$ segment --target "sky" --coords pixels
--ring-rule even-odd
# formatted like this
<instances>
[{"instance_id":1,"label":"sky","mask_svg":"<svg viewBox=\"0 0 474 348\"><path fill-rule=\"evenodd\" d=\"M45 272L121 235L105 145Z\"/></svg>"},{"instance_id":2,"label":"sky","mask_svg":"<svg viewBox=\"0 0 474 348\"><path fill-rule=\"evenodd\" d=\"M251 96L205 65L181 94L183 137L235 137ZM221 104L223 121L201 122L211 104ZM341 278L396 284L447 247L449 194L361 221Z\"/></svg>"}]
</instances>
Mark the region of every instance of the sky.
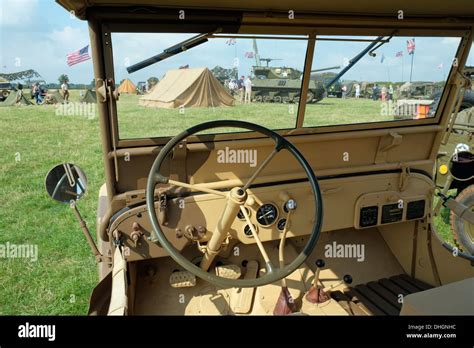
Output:
<instances>
[{"instance_id":1,"label":"sky","mask_svg":"<svg viewBox=\"0 0 474 348\"><path fill-rule=\"evenodd\" d=\"M89 84L93 78L92 60L68 67L66 63L66 55L89 44L89 37L87 23L79 20L70 14L52 0L0 0L0 71L5 73L33 69L40 73L46 82L57 82L58 77L63 73L69 75L71 83L82 83ZM240 75L248 75L256 60L245 57L245 52L253 52L252 39L237 39L235 44L231 45L226 44L227 39L211 39L209 42L138 72L131 74L126 73L126 66L161 52L166 48L192 35L180 34L112 34L114 53L114 64L117 82L128 77L134 82L145 81L152 76L162 77L167 70L188 64L192 67L207 67L211 69L217 65L227 68L238 67ZM391 42L378 50L376 57L365 56L358 64L345 75L343 79L364 81L385 80L397 81L408 80L410 70L411 56L407 55L406 44L407 38L393 38ZM413 68L413 80L434 81L443 80L448 73L458 42L457 38L416 38L416 47ZM293 40L258 40L259 56L280 59L270 63L274 66L284 66L303 69L306 42ZM369 43L317 41L313 64L313 69L337 65L343 65ZM474 65L474 54L471 53L467 64ZM403 58L394 57L399 50L403 52Z\"/></svg>"}]
</instances>

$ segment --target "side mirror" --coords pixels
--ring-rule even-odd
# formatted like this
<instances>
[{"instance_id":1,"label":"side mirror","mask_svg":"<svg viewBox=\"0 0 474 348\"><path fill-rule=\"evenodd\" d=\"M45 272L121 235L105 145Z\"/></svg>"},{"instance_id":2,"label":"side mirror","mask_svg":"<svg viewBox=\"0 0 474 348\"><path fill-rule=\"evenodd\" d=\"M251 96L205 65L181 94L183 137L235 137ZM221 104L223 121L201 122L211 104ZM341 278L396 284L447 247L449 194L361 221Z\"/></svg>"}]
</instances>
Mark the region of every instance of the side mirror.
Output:
<instances>
[{"instance_id":1,"label":"side mirror","mask_svg":"<svg viewBox=\"0 0 474 348\"><path fill-rule=\"evenodd\" d=\"M83 197L86 192L87 186L87 179L83 171L76 165L69 163L64 163L56 166L50 170L46 177L45 182L46 191L50 197L62 203L71 203L71 201L76 201Z\"/></svg>"}]
</instances>

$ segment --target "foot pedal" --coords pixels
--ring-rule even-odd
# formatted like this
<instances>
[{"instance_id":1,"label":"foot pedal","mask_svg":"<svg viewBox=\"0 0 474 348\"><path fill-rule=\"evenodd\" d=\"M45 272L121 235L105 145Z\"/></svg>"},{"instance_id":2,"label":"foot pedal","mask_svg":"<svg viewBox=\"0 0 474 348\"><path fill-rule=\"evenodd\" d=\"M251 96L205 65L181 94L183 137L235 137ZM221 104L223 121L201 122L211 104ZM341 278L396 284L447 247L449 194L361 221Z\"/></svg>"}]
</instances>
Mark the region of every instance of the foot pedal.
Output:
<instances>
[{"instance_id":1,"label":"foot pedal","mask_svg":"<svg viewBox=\"0 0 474 348\"><path fill-rule=\"evenodd\" d=\"M171 287L176 288L192 287L196 285L196 276L190 272L188 271L176 271L178 272L174 272L170 275L169 282Z\"/></svg>"},{"instance_id":2,"label":"foot pedal","mask_svg":"<svg viewBox=\"0 0 474 348\"><path fill-rule=\"evenodd\" d=\"M255 289L256 288L237 288L233 297L232 306L232 310L234 313L245 314L250 312L252 305ZM257 261L249 261L246 267L247 271L243 279L254 279L257 277L259 266Z\"/></svg>"},{"instance_id":3,"label":"foot pedal","mask_svg":"<svg viewBox=\"0 0 474 348\"><path fill-rule=\"evenodd\" d=\"M237 279L241 277L241 268L238 266L234 264L230 264L228 265L223 265L215 267L215 272L217 276L229 279Z\"/></svg>"}]
</instances>

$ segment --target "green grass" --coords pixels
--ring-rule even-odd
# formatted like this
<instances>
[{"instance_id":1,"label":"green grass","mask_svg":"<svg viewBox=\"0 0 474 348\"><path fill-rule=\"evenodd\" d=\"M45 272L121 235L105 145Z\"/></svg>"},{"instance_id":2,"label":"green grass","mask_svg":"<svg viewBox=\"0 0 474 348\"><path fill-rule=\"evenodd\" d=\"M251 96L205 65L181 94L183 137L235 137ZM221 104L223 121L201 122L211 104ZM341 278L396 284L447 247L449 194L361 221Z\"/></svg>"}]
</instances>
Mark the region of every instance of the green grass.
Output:
<instances>
[{"instance_id":1,"label":"green grass","mask_svg":"<svg viewBox=\"0 0 474 348\"><path fill-rule=\"evenodd\" d=\"M86 314L90 295L98 279L95 262L78 224L68 206L52 201L47 195L44 188L44 179L49 169L60 162L69 161L82 167L88 176L88 193L80 203L80 209L91 230L95 231L96 210L98 191L104 181L98 119L81 116L56 116L56 106L0 107L0 137L1 141L0 164L0 244L10 243L38 245L39 255L37 262L23 259L0 259L0 315L30 315ZM223 116L233 119L246 119L265 126L279 128L294 127L296 110L291 115L288 105L265 104L239 105L222 110L198 109L185 110L184 116L177 110L155 110L136 106L137 96L122 96L118 106L123 124L121 131L128 137L175 134L189 126ZM365 119L357 118L358 123L376 118L379 106L370 100L347 101L329 99L323 103L309 106L311 124L345 123L349 119L337 118L334 110L339 107L347 110L352 122L357 115L366 114ZM72 91L71 101L76 101L79 97L77 91ZM441 232L445 237L449 236L449 230L442 227ZM321 113L321 117L316 117L316 112Z\"/></svg>"},{"instance_id":2,"label":"green grass","mask_svg":"<svg viewBox=\"0 0 474 348\"><path fill-rule=\"evenodd\" d=\"M139 106L137 95L121 95L118 107L120 138L156 137L174 135L185 129L202 122L222 119L239 120L252 122L273 129L295 128L298 109L298 104L281 104L271 103L263 104L255 103L242 105L238 101L234 107L199 108L187 108L183 110L175 109L161 109ZM304 127L329 125L393 120L393 117L380 115L381 106L380 101L374 101L366 99L355 100L351 99L342 100L342 99L329 98L319 103L307 105ZM236 131L238 130L224 129L221 131ZM170 118L174 122L169 122Z\"/></svg>"}]
</instances>

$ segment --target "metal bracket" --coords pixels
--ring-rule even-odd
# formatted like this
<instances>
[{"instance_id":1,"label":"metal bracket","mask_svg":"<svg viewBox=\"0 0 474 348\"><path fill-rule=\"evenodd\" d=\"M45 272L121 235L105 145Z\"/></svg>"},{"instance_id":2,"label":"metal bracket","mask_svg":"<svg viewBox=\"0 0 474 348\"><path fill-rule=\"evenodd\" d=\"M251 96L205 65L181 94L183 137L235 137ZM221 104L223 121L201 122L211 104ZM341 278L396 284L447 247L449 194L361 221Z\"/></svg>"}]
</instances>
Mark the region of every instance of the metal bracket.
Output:
<instances>
[{"instance_id":1,"label":"metal bracket","mask_svg":"<svg viewBox=\"0 0 474 348\"><path fill-rule=\"evenodd\" d=\"M97 101L99 103L106 103L107 101L107 90L106 81L102 80L104 79L98 78L100 79L96 79L95 87L96 91Z\"/></svg>"},{"instance_id":2,"label":"metal bracket","mask_svg":"<svg viewBox=\"0 0 474 348\"><path fill-rule=\"evenodd\" d=\"M471 224L474 224L474 212L471 211L471 207L463 205L463 204L456 201L453 197L447 196L446 195L442 193L438 193L438 195L443 201L443 206L444 206L450 209L455 215Z\"/></svg>"},{"instance_id":3,"label":"metal bracket","mask_svg":"<svg viewBox=\"0 0 474 348\"><path fill-rule=\"evenodd\" d=\"M401 191L401 192L405 190L408 183L408 180L411 174L410 169L410 168L405 165L407 164L401 164L401 167L402 171L400 175L399 186L399 191Z\"/></svg>"},{"instance_id":4,"label":"metal bracket","mask_svg":"<svg viewBox=\"0 0 474 348\"><path fill-rule=\"evenodd\" d=\"M159 210L158 217L159 223L163 225L167 225L168 224L167 217L167 197L166 193L161 193L159 196Z\"/></svg>"},{"instance_id":5,"label":"metal bracket","mask_svg":"<svg viewBox=\"0 0 474 348\"><path fill-rule=\"evenodd\" d=\"M457 68L455 73L452 78L449 84L456 85L460 88L464 88L469 89L471 88L472 83L469 77L468 77L461 71Z\"/></svg>"},{"instance_id":6,"label":"metal bracket","mask_svg":"<svg viewBox=\"0 0 474 348\"><path fill-rule=\"evenodd\" d=\"M385 163L386 161L386 157L388 150L400 145L402 143L403 137L403 136L395 132L390 132L388 136L380 139L374 163L376 164Z\"/></svg>"}]
</instances>

